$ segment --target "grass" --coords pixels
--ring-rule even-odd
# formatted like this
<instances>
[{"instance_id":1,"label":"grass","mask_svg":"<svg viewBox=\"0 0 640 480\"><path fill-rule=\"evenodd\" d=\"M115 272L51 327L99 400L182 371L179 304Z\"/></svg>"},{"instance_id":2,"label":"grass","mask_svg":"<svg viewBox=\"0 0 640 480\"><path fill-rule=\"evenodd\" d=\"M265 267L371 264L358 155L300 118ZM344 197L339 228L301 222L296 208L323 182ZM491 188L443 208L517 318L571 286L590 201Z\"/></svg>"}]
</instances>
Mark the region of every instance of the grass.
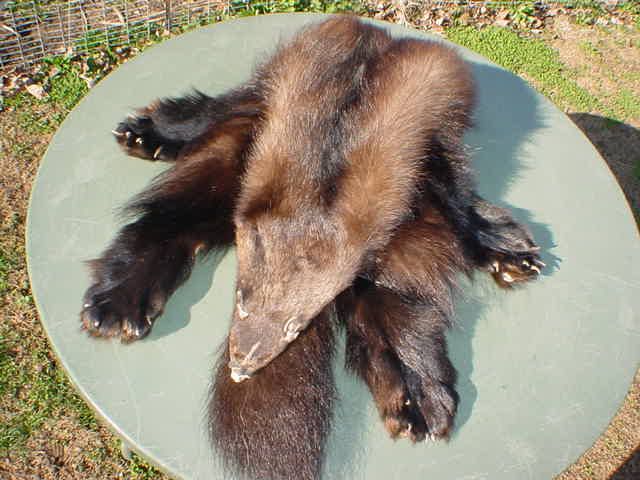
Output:
<instances>
[{"instance_id":1,"label":"grass","mask_svg":"<svg viewBox=\"0 0 640 480\"><path fill-rule=\"evenodd\" d=\"M581 87L571 78L571 74L560 60L557 52L548 46L541 40L524 38L505 28L492 26L479 30L470 26L452 27L447 30L447 37L457 43L477 52L516 74L521 75L532 80L541 92L550 98L558 105L563 108L571 107L577 110L586 111L600 111L610 116L614 113L602 104L599 100L585 89Z\"/></svg>"},{"instance_id":2,"label":"grass","mask_svg":"<svg viewBox=\"0 0 640 480\"><path fill-rule=\"evenodd\" d=\"M472 26L455 26L446 31L447 37L457 43L477 52L516 74L522 76L532 82L536 88L565 110L597 112L613 120L625 122L631 119L640 119L640 98L637 93L628 88L624 88L608 98L604 96L598 97L585 88L579 85L575 78L577 73L564 65L557 52L542 40L521 37L512 30L495 26L479 29ZM578 46L588 56L602 61L604 55L592 41L583 41ZM622 79L630 82L635 81L638 72L625 72ZM610 78L618 77L621 72L611 72Z\"/></svg>"},{"instance_id":3,"label":"grass","mask_svg":"<svg viewBox=\"0 0 640 480\"><path fill-rule=\"evenodd\" d=\"M632 91L628 89L621 89L618 93L612 100L614 112L618 118L640 118L640 97Z\"/></svg>"},{"instance_id":4,"label":"grass","mask_svg":"<svg viewBox=\"0 0 640 480\"><path fill-rule=\"evenodd\" d=\"M88 85L80 76L81 72L79 67L73 63L69 57L57 57L44 60L50 67L49 71L54 68L58 71L48 81L49 90L48 101L52 102L66 110L71 110L88 91Z\"/></svg>"}]
</instances>

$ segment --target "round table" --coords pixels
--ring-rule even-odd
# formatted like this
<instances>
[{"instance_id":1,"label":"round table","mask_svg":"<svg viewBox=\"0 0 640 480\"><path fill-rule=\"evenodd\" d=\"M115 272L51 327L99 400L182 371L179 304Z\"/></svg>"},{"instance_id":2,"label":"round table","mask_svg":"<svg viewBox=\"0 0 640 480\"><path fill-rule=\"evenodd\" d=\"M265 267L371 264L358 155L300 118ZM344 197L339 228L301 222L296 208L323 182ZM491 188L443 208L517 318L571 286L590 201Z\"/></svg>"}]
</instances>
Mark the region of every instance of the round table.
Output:
<instances>
[{"instance_id":1,"label":"round table","mask_svg":"<svg viewBox=\"0 0 640 480\"><path fill-rule=\"evenodd\" d=\"M519 78L462 48L461 52L472 64L480 92L476 126L466 137L478 175L478 191L490 201L512 208L517 218L530 226L548 265L539 281L509 294L498 290L484 274L466 286L457 306L456 325L448 336L452 359L458 371L461 402L454 435L449 443L392 442L384 431L366 387L343 371L343 356L335 364L340 399L323 474L325 479L545 479L562 471L596 440L621 404L640 358L640 244L631 212L616 181L592 145L564 114ZM194 87L210 94L220 93L247 79L255 62L303 25L324 19L321 15L289 14L238 19L199 29L159 44L121 67L94 88L60 127L44 158L33 190L28 220L27 245L30 277L40 316L55 351L74 385L91 406L134 450L171 475L181 479L223 479L207 442L203 421L209 382L219 346L227 331L233 303L235 261L233 253L213 256L197 266L188 282L175 293L148 338L130 345L92 339L79 329L78 311L89 280L84 261L100 254L119 227L116 210L167 166L125 157L109 131L133 108L145 105L158 97L184 94ZM394 25L384 24L393 35L423 38L427 35Z\"/></svg>"}]
</instances>

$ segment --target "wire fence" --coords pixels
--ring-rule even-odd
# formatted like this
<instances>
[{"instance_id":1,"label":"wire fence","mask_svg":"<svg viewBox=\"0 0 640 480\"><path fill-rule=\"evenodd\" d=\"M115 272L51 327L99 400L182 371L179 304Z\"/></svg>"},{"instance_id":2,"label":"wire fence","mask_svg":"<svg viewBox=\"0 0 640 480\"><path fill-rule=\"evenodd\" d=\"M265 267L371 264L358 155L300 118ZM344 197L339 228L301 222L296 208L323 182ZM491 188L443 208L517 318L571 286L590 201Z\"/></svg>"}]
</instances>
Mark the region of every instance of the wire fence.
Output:
<instances>
[{"instance_id":1,"label":"wire fence","mask_svg":"<svg viewBox=\"0 0 640 480\"><path fill-rule=\"evenodd\" d=\"M47 57L58 55L86 53L99 46L114 47L133 44L146 40L162 32L199 24L209 23L224 14L242 7L245 2L236 2L221 0L70 0L66 3L43 6L34 3L6 4L0 11L0 70L18 66L27 66Z\"/></svg>"},{"instance_id":2,"label":"wire fence","mask_svg":"<svg viewBox=\"0 0 640 480\"><path fill-rule=\"evenodd\" d=\"M149 40L152 36L211 22L226 15L242 12L251 13L281 11L283 5L294 6L294 0L269 0L259 3L249 0L70 0L66 2L43 5L38 2L0 2L0 72L13 68L31 65L47 57L59 55L89 53L93 48L105 46L111 48ZM439 1L427 2L434 5L473 4L492 6L521 4L526 0L504 1Z\"/></svg>"}]
</instances>

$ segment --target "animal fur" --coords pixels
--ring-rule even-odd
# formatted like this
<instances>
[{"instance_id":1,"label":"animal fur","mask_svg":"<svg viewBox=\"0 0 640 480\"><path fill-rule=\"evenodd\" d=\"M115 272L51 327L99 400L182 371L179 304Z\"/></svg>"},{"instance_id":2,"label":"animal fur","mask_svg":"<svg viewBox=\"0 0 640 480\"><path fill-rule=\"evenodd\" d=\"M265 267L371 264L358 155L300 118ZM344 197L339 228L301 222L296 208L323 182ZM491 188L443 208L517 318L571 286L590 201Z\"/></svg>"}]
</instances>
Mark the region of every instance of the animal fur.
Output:
<instances>
[{"instance_id":1,"label":"animal fur","mask_svg":"<svg viewBox=\"0 0 640 480\"><path fill-rule=\"evenodd\" d=\"M342 15L304 29L261 65L245 85L215 99L199 93L182 98L158 101L117 125L113 135L129 155L176 163L128 206L135 219L121 230L102 256L90 264L94 282L87 292L81 316L83 326L94 336L119 336L126 342L146 336L173 291L188 277L196 252L236 244L238 261L237 299L229 336L215 374L209 412L211 439L226 467L249 479L319 479L335 394L331 370L336 326L345 328L347 336L347 367L367 383L389 435L417 441L449 437L458 402L454 369L447 356L445 333L453 314L452 297L457 277L477 269L491 272L499 286L508 288L535 277L543 267L528 229L514 221L507 211L488 204L474 192L472 175L461 139L471 125L475 86L468 65L451 49L438 42L391 38L384 30Z\"/></svg>"}]
</instances>

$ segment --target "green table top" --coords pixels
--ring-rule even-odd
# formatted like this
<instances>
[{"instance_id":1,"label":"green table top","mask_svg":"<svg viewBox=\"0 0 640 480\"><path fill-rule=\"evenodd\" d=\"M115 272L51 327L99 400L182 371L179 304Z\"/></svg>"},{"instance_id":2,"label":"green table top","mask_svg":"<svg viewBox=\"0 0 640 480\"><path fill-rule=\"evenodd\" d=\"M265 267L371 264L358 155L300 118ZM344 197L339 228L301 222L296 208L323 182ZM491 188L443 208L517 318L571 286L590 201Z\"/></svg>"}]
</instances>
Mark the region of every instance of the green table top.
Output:
<instances>
[{"instance_id":1,"label":"green table top","mask_svg":"<svg viewBox=\"0 0 640 480\"><path fill-rule=\"evenodd\" d=\"M457 326L448 335L452 358L459 373L460 409L453 437L449 443L410 445L408 441L392 442L385 433L366 388L343 371L341 357L335 366L340 398L325 469L326 479L544 479L560 472L593 443L619 408L640 359L640 244L635 223L619 187L595 149L567 117L518 78L472 53L461 51L472 64L480 88L476 128L466 136L478 174L479 192L491 201L516 208L514 216L530 225L548 266L540 280L512 294L499 291L481 274L458 302ZM235 261L233 252L198 265L188 283L177 291L148 338L131 345L90 339L80 330L78 315L89 280L83 261L95 257L105 248L119 226L115 210L167 166L125 157L109 132L134 107L143 106L158 97L185 94L192 86L214 95L247 80L254 62L306 22L321 20L321 16L296 14L245 18L202 28L163 43L125 64L94 88L62 125L43 160L32 194L28 223L27 244L31 281L41 318L55 350L75 386L96 410L135 450L172 475L182 479L222 479L207 443L203 421L208 387L217 350L228 329L233 303ZM387 24L393 34L420 37L424 34Z\"/></svg>"}]
</instances>

